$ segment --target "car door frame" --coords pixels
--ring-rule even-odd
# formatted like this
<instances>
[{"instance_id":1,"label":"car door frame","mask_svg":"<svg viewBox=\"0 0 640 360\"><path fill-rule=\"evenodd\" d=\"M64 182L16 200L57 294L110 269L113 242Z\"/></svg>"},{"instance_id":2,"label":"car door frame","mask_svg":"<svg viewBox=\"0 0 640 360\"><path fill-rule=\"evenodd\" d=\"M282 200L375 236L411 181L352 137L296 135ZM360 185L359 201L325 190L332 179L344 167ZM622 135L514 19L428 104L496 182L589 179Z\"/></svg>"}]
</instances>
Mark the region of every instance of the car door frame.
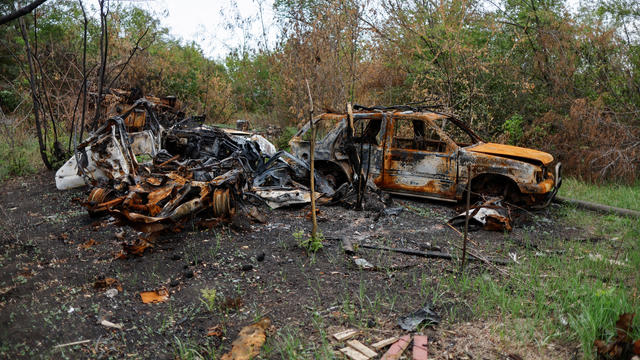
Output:
<instances>
[{"instance_id":1,"label":"car door frame","mask_svg":"<svg viewBox=\"0 0 640 360\"><path fill-rule=\"evenodd\" d=\"M456 201L456 196L458 177L458 146L436 125L434 121L417 115L405 114L394 114L388 117L383 151L383 172L381 186L384 190L391 193L406 194L427 198L449 201ZM446 153L414 149L404 149L395 147L394 137L399 120L416 120L423 121L426 127L432 128L446 145Z\"/></svg>"}]
</instances>

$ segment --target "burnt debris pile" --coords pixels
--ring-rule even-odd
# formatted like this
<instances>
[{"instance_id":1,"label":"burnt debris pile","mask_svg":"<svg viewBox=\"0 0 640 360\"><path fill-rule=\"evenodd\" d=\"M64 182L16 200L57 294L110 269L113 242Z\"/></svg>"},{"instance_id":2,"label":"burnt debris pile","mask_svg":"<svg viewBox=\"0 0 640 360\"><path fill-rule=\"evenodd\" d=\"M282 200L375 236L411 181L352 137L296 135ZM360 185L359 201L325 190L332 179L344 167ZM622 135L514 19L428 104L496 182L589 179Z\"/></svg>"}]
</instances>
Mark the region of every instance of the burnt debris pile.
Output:
<instances>
[{"instance_id":1,"label":"burnt debris pile","mask_svg":"<svg viewBox=\"0 0 640 360\"><path fill-rule=\"evenodd\" d=\"M176 117L177 111L166 111L167 106L141 97L110 118L77 147L77 152L56 174L56 184L59 189L67 189L87 185L93 188L84 204L91 216L98 216L108 214L144 233L155 233L166 230L179 231L188 219L198 218L209 223L227 220L240 213L258 220L263 219L258 209L262 203L274 208L311 202L310 168L308 163L284 151L276 151L275 147L262 136L245 132L203 125L203 117ZM316 197L328 202L344 192L336 192L335 185L320 174L315 173Z\"/></svg>"}]
</instances>

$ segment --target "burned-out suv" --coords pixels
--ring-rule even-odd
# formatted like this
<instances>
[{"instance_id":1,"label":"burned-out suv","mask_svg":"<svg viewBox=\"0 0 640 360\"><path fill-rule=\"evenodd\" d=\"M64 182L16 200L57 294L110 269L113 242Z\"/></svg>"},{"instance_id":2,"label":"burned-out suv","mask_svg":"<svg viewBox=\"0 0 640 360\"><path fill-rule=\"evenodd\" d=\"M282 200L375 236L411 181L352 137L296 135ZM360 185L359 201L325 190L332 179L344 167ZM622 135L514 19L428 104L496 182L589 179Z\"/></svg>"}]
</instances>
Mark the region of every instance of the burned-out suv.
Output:
<instances>
[{"instance_id":1,"label":"burned-out suv","mask_svg":"<svg viewBox=\"0 0 640 360\"><path fill-rule=\"evenodd\" d=\"M387 192L450 201L459 201L462 197L471 178L472 194L485 194L495 196L504 196L508 201L538 207L546 206L556 194L561 182L561 166L558 162L551 172L550 166L554 159L552 155L542 151L494 143L486 143L462 122L450 116L433 112L391 111L362 111L353 113L351 117L346 114L326 113L313 119L317 134L315 157L316 168L337 184L355 179L357 169L362 169L361 174L373 180L376 185ZM308 121L289 142L293 154L302 159L309 161L310 137L310 124Z\"/></svg>"}]
</instances>

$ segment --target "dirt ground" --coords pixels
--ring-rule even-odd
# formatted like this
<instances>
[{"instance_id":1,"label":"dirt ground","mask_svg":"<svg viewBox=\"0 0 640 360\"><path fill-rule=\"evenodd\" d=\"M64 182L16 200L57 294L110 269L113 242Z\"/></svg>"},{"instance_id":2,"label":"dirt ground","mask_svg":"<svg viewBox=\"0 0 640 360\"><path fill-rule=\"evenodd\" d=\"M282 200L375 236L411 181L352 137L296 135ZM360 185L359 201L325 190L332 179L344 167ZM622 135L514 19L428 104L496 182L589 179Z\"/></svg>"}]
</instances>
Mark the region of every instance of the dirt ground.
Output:
<instances>
[{"instance_id":1,"label":"dirt ground","mask_svg":"<svg viewBox=\"0 0 640 360\"><path fill-rule=\"evenodd\" d=\"M435 359L508 359L518 355L525 359L571 358L565 347L551 345L543 348L513 344L496 332L500 319L478 319L467 300L450 293L437 293L439 278L457 272L456 262L357 248L357 257L366 258L376 269L364 271L355 265L353 256L344 255L337 237L348 237L354 242L423 250L434 245L457 255L461 236L445 224L456 211L453 205L403 198L394 198L395 206L406 206L398 216L369 211L359 212L338 207L321 207L319 226L326 239L323 248L312 258L297 246L296 231L310 229L306 207L270 211L265 224L242 221L203 230L190 225L180 233L163 235L142 257L116 258L123 242L133 242L139 237L133 229L119 226L110 218L92 219L74 199L85 199L88 189L63 192L56 190L52 172L4 181L0 195L2 238L0 258L0 358L173 358L189 349L197 349L201 355L215 357L227 351L240 329L266 315L274 322L261 358L284 358L292 337L304 341L299 347L309 348L309 344L320 344L337 351L343 345L330 338L331 333L350 328L361 329L360 341L367 344L404 332L397 326L398 318L433 301L433 308L442 318L441 324L418 329L430 336L430 355ZM482 231L474 232L472 247L483 254L505 258L525 246L543 248L550 231L556 237L566 236L566 228L551 221L554 217L553 207L532 218L522 219L512 234ZM142 304L139 292L164 288L170 292L169 301L155 304ZM121 290L95 289L94 282L107 278L117 278ZM468 271L496 274L495 268L473 261ZM216 289L214 307L206 306L202 289ZM101 319L123 326L117 330L100 324ZM211 328L221 330L221 336L206 336ZM87 339L83 344L55 347Z\"/></svg>"}]
</instances>

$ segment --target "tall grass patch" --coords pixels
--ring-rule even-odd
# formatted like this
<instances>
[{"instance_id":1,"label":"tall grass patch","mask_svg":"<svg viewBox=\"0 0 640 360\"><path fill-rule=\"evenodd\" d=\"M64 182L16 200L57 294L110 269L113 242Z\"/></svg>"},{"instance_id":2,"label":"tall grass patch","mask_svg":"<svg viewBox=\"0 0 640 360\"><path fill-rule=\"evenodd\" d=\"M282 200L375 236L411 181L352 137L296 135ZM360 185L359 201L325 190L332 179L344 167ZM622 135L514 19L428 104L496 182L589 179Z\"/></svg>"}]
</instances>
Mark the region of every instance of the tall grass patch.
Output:
<instances>
[{"instance_id":1,"label":"tall grass patch","mask_svg":"<svg viewBox=\"0 0 640 360\"><path fill-rule=\"evenodd\" d=\"M551 343L567 346L577 346L586 359L594 359L596 355L594 345L596 339L608 340L615 336L615 324L620 314L630 312L638 314L634 322L632 338L640 338L640 306L638 299L640 256L638 250L640 243L640 223L635 219L599 214L564 206L559 209L561 223L583 227L585 232L568 239L551 239L549 247L552 252L521 249L518 254L520 263L509 267L510 276L499 276L491 273L475 274L465 274L461 277L447 276L440 283L445 289L462 295L471 304L474 314L480 318L499 318L505 326L499 330L502 335L523 342L545 346ZM621 205L621 198L626 189L613 189L608 193L620 198L610 200L610 204ZM592 184L587 186L570 180L570 188L594 191Z\"/></svg>"},{"instance_id":2,"label":"tall grass patch","mask_svg":"<svg viewBox=\"0 0 640 360\"><path fill-rule=\"evenodd\" d=\"M565 178L559 192L560 195L570 198L594 202L612 206L636 210L640 210L640 181L636 181L634 185L626 185L611 183L612 184L597 185L585 183L574 178Z\"/></svg>"}]
</instances>

